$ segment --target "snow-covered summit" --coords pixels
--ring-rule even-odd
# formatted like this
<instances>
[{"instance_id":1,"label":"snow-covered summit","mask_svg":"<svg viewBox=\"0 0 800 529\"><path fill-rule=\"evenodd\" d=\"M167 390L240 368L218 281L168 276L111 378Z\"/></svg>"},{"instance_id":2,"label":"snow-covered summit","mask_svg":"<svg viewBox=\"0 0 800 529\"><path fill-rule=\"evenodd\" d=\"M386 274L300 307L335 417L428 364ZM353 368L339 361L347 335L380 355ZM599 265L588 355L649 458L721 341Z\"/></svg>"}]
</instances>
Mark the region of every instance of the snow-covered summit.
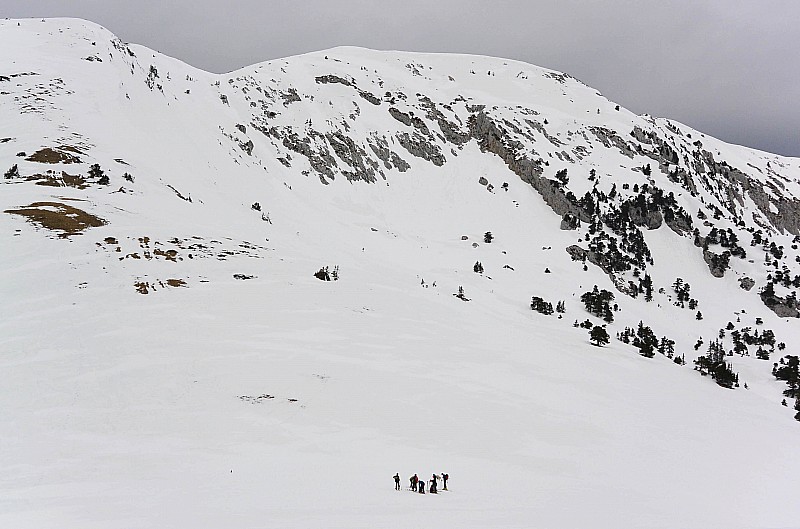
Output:
<instances>
[{"instance_id":1,"label":"snow-covered summit","mask_svg":"<svg viewBox=\"0 0 800 529\"><path fill-rule=\"evenodd\" d=\"M385 52L345 47L270 61L222 75L202 71L143 47L125 43L100 26L74 19L0 20L0 235L4 240L0 257L0 368L6 376L0 395L2 527L404 527L428 524L476 527L771 527L792 525L798 513L795 404L800 270L800 161L729 144L667 119L635 115L568 75L510 60L474 56ZM450 473L450 491L435 497L394 492L391 475ZM604 328L611 343L595 347L595 331Z\"/></svg>"}]
</instances>

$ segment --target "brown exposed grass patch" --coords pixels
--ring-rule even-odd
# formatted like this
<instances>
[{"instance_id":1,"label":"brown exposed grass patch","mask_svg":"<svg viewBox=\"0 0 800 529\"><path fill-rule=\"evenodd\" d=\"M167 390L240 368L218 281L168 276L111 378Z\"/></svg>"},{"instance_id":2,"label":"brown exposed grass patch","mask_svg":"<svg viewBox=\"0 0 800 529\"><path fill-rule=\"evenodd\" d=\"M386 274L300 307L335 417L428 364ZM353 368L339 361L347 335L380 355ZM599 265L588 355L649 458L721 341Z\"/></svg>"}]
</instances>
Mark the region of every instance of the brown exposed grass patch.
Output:
<instances>
[{"instance_id":1,"label":"brown exposed grass patch","mask_svg":"<svg viewBox=\"0 0 800 529\"><path fill-rule=\"evenodd\" d=\"M71 152L75 154L84 154L84 151L76 147L69 145L62 145L58 147L60 150L65 151Z\"/></svg>"},{"instance_id":2,"label":"brown exposed grass patch","mask_svg":"<svg viewBox=\"0 0 800 529\"><path fill-rule=\"evenodd\" d=\"M26 181L33 181L38 185L56 187L70 187L78 189L84 189L88 187L88 184L85 178L81 175L72 175L62 171L60 175L53 171L48 171L44 174L36 174L26 177Z\"/></svg>"},{"instance_id":3,"label":"brown exposed grass patch","mask_svg":"<svg viewBox=\"0 0 800 529\"><path fill-rule=\"evenodd\" d=\"M159 288L164 289L168 287L183 287L187 285L183 279L178 279L172 278L164 281L159 280L151 282L141 280L134 283L134 289L141 294L148 294L151 292L156 292Z\"/></svg>"},{"instance_id":4,"label":"brown exposed grass patch","mask_svg":"<svg viewBox=\"0 0 800 529\"><path fill-rule=\"evenodd\" d=\"M25 178L26 181L30 181L34 182L38 185L56 187L61 187L60 183L56 179L55 174L33 174Z\"/></svg>"},{"instance_id":5,"label":"brown exposed grass patch","mask_svg":"<svg viewBox=\"0 0 800 529\"><path fill-rule=\"evenodd\" d=\"M71 175L63 171L62 172L62 181L66 187L71 187L79 189L85 189L88 185L83 175Z\"/></svg>"},{"instance_id":6,"label":"brown exposed grass patch","mask_svg":"<svg viewBox=\"0 0 800 529\"><path fill-rule=\"evenodd\" d=\"M167 260L174 262L177 262L177 257L178 253L176 250L170 249L166 251L161 250L157 248L153 251L154 255L163 257Z\"/></svg>"},{"instance_id":7,"label":"brown exposed grass patch","mask_svg":"<svg viewBox=\"0 0 800 529\"><path fill-rule=\"evenodd\" d=\"M60 163L68 164L73 163L81 163L81 161L78 157L63 151L68 150L77 153L81 152L73 147L67 146L56 149L47 147L39 150L25 159L28 161L51 164Z\"/></svg>"},{"instance_id":8,"label":"brown exposed grass patch","mask_svg":"<svg viewBox=\"0 0 800 529\"><path fill-rule=\"evenodd\" d=\"M20 215L26 217L32 224L54 231L60 231L59 237L64 238L81 233L89 227L98 227L107 224L105 220L72 206L56 202L37 202L18 209L5 210L5 213Z\"/></svg>"}]
</instances>

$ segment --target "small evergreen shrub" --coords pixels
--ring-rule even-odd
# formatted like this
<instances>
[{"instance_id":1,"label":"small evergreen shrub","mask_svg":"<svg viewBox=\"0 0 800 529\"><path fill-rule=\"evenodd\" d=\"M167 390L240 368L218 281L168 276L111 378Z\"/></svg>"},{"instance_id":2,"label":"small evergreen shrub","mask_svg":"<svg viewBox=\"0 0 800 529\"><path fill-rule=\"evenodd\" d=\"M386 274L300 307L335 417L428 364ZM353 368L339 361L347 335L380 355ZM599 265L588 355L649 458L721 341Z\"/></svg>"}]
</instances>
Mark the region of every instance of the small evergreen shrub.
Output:
<instances>
[{"instance_id":1,"label":"small evergreen shrub","mask_svg":"<svg viewBox=\"0 0 800 529\"><path fill-rule=\"evenodd\" d=\"M14 164L11 168L4 173L4 178L7 179L18 178L20 175L17 164Z\"/></svg>"},{"instance_id":2,"label":"small evergreen shrub","mask_svg":"<svg viewBox=\"0 0 800 529\"><path fill-rule=\"evenodd\" d=\"M458 293L452 295L454 296L461 300L467 302L471 300L465 296L465 292L464 291L463 286L459 286L458 289Z\"/></svg>"}]
</instances>

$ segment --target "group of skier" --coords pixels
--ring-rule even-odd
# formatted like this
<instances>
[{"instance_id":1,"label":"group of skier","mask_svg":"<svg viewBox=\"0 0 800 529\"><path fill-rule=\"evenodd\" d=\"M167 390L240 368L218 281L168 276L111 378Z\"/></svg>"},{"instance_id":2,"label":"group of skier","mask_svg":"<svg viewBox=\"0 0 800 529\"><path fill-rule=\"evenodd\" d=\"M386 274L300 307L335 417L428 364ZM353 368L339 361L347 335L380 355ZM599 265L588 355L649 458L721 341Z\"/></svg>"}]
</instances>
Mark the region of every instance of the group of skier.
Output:
<instances>
[{"instance_id":1,"label":"group of skier","mask_svg":"<svg viewBox=\"0 0 800 529\"><path fill-rule=\"evenodd\" d=\"M438 483L440 479L443 483L443 490L447 491L447 482L450 476L446 473L442 473L440 476L434 473L430 481L429 493L436 494L438 493ZM409 490L423 494L425 494L425 481L419 478L416 472L410 479L410 486ZM399 472L393 476L396 490L401 490Z\"/></svg>"}]
</instances>

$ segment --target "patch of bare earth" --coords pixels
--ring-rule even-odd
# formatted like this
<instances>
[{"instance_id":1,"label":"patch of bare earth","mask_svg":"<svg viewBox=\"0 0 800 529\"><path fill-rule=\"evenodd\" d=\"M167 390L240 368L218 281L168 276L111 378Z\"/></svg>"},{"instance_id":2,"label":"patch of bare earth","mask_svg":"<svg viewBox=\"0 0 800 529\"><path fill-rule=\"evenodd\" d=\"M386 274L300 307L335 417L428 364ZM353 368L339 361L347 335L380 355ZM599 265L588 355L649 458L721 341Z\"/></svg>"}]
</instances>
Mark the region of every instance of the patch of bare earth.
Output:
<instances>
[{"instance_id":1,"label":"patch of bare earth","mask_svg":"<svg viewBox=\"0 0 800 529\"><path fill-rule=\"evenodd\" d=\"M119 260L130 259L144 259L148 260L157 259L162 259L176 263L183 260L176 249L161 249L165 245L158 241L151 241L150 237L144 236L135 239L141 250L141 254L137 251L132 252L120 257ZM106 247L111 251L118 253L122 253L122 245L119 240L113 237L107 237L101 242L95 243L100 247ZM133 241L134 239L128 237L128 241Z\"/></svg>"},{"instance_id":2,"label":"patch of bare earth","mask_svg":"<svg viewBox=\"0 0 800 529\"><path fill-rule=\"evenodd\" d=\"M134 289L141 294L148 294L157 291L159 287L163 289L170 287L176 288L179 287L183 287L187 285L183 279L177 279L173 278L163 281L159 280L151 282L147 281L138 281L134 283Z\"/></svg>"},{"instance_id":3,"label":"patch of bare earth","mask_svg":"<svg viewBox=\"0 0 800 529\"><path fill-rule=\"evenodd\" d=\"M35 225L52 231L61 232L58 237L65 238L74 235L80 234L88 228L102 226L108 224L105 220L73 206L57 202L37 202L18 209L5 210L5 213L20 215Z\"/></svg>"},{"instance_id":4,"label":"patch of bare earth","mask_svg":"<svg viewBox=\"0 0 800 529\"><path fill-rule=\"evenodd\" d=\"M25 159L28 161L52 164L61 163L65 164L76 163L81 163L81 160L76 156L64 151L69 151L79 155L80 151L77 149L70 146L65 146L55 149L47 147L39 150Z\"/></svg>"}]
</instances>

